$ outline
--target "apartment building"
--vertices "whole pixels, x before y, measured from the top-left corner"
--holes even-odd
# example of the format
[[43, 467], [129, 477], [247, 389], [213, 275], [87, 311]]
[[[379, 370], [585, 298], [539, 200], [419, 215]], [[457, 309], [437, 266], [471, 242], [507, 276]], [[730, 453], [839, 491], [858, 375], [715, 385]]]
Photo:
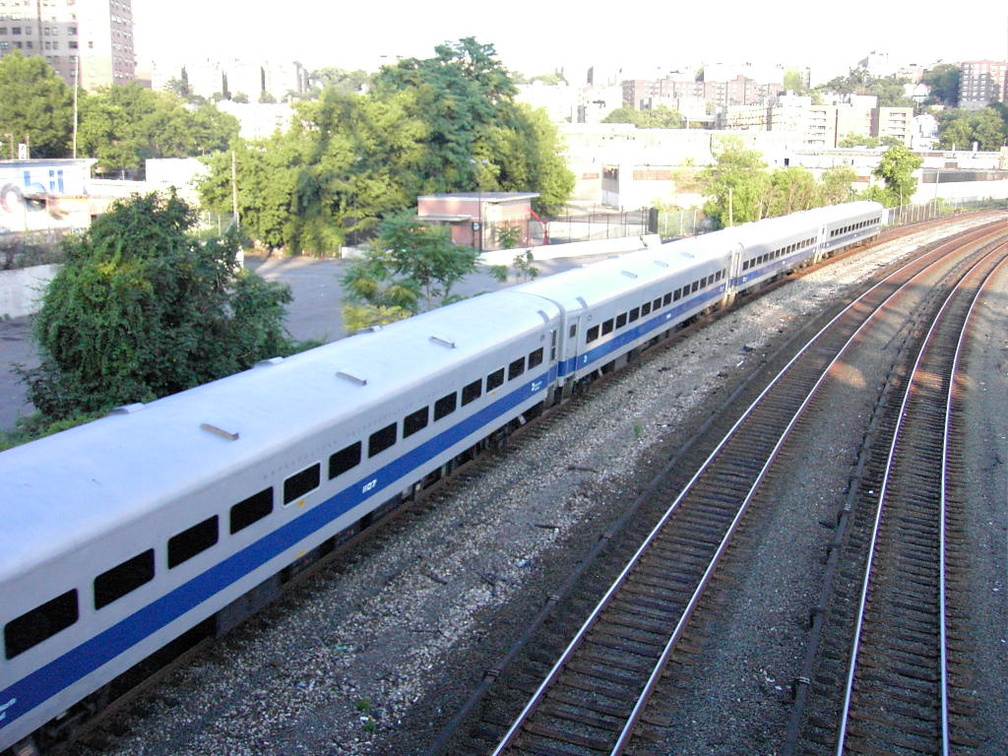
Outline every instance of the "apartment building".
[[79, 75], [82, 87], [87, 90], [134, 81], [136, 76], [136, 60], [133, 35], [133, 17], [131, 0], [0, 0], [0, 57], [18, 49], [25, 56], [43, 56], [65, 81], [72, 85]]
[[983, 60], [981, 61], [968, 61], [961, 64], [959, 96], [959, 107], [970, 110], [979, 110], [995, 102], [1008, 102], [1008, 61], [999, 61]]

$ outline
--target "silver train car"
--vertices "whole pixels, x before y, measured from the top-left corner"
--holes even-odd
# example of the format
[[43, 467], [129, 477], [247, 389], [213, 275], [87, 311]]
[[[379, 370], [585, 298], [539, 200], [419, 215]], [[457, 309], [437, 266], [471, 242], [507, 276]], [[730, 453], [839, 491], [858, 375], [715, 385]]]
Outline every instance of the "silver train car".
[[568, 396], [579, 382], [614, 369], [703, 310], [724, 305], [781, 274], [878, 235], [885, 211], [877, 203], [861, 202], [799, 213], [663, 245], [465, 301], [285, 359], [269, 360], [245, 372], [144, 405], [121, 407], [106, 418], [0, 453], [0, 624], [0, 750], [42, 742], [133, 666], [198, 626], [220, 633], [275, 597], [288, 576], [450, 470], [454, 464], [515, 424]]

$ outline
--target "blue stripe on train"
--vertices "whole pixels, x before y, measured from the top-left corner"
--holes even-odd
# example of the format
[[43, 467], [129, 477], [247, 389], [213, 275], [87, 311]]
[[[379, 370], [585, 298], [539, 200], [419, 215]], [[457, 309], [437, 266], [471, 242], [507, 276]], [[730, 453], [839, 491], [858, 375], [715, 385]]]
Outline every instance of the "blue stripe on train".
[[0, 692], [0, 706], [7, 704], [0, 712], [1, 729], [159, 630], [351, 510], [379, 492], [389, 495], [384, 489], [485, 426], [507, 421], [511, 410], [555, 382], [557, 369], [553, 367], [413, 450], [395, 459], [374, 473], [346, 488], [160, 598]]

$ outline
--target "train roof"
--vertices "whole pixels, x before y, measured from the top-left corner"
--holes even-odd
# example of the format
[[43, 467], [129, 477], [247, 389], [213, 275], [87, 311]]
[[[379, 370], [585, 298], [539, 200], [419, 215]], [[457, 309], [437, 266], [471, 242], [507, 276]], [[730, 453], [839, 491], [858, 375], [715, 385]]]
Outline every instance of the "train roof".
[[539, 328], [560, 311], [549, 302], [508, 290], [476, 297], [393, 324], [378, 331], [350, 337], [143, 405], [125, 408], [99, 420], [0, 453], [0, 520], [0, 579], [18, 559], [36, 559], [88, 539], [89, 535], [138, 517], [200, 485], [217, 480], [236, 467], [264, 457], [367, 406], [435, 381], [502, 341]]
[[694, 268], [699, 264], [710, 263], [712, 268], [730, 251], [734, 242], [728, 235], [717, 238], [695, 237], [661, 245], [656, 248], [647, 248], [519, 285], [514, 290], [546, 297], [560, 303], [568, 310], [577, 310], [619, 297], [626, 292], [635, 290], [651, 281], [666, 279], [681, 271]]

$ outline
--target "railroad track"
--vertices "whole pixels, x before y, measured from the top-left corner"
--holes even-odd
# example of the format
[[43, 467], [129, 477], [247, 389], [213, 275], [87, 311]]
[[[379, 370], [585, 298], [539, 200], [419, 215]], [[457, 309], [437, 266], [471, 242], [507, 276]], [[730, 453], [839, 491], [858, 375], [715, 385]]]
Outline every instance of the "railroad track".
[[[673, 502], [576, 634], [506, 731], [502, 732], [499, 707], [485, 707], [482, 721], [468, 729], [469, 736], [444, 738], [439, 747], [450, 741], [453, 752], [494, 753], [620, 753], [632, 743], [638, 723], [644, 718], [650, 695], [660, 683], [666, 665], [674, 656], [706, 588], [716, 579], [719, 564], [787, 440], [839, 358], [869, 320], [916, 277], [942, 259], [948, 248], [941, 245], [878, 284], [834, 319], [802, 349], [740, 418], [678, 495], [668, 487], [675, 474], [667, 468], [644, 495]], [[519, 689], [527, 685], [528, 671], [517, 675]], [[983, 231], [970, 236], [983, 239]], [[630, 751], [645, 747], [638, 742]]]
[[1008, 245], [1001, 241], [964, 273], [932, 320], [911, 367], [896, 379], [902, 390], [892, 412], [880, 420], [874, 442], [865, 450], [866, 464], [846, 510], [854, 513], [840, 562], [862, 566], [839, 580], [817, 644], [822, 646], [805, 678], [810, 689], [795, 708], [787, 753], [880, 754], [942, 754], [972, 752], [979, 744], [970, 721], [976, 703], [964, 682], [968, 641], [961, 622], [963, 610], [953, 586], [964, 577], [963, 501], [955, 495], [957, 479], [961, 476], [954, 424], [956, 405], [961, 399], [957, 371], [964, 336], [976, 299], [1008, 254]]

